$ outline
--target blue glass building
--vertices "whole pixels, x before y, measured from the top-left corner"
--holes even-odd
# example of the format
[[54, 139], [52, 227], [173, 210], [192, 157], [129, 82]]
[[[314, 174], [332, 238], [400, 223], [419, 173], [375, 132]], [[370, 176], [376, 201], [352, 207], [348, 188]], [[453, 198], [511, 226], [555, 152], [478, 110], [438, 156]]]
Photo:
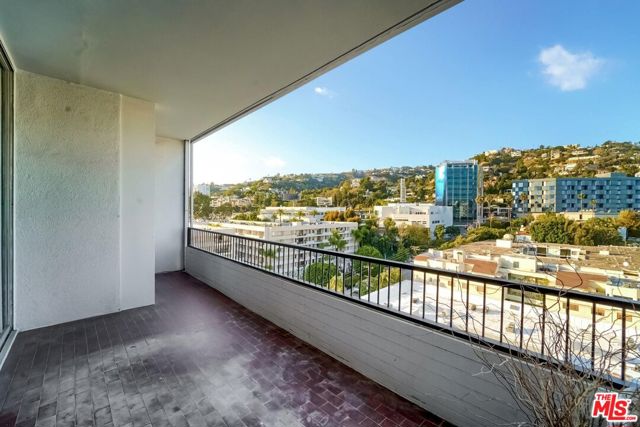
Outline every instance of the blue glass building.
[[453, 207], [453, 222], [457, 225], [463, 225], [475, 222], [478, 217], [478, 207], [476, 199], [481, 192], [482, 181], [480, 171], [476, 160], [468, 161], [446, 161], [437, 166], [435, 173], [435, 186], [436, 204], [442, 206], [449, 206]]
[[577, 212], [587, 210], [606, 213], [618, 213], [623, 210], [640, 210], [640, 177], [632, 177], [619, 173], [606, 173], [592, 177], [570, 178], [555, 178], [516, 180], [512, 182], [512, 190], [515, 211], [521, 214], [549, 212]]

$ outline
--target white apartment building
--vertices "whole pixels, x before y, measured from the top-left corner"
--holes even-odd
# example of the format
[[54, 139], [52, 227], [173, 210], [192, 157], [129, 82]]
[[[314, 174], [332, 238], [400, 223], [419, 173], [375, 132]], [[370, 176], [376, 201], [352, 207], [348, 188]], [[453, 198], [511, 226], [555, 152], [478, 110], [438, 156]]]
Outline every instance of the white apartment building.
[[398, 226], [404, 224], [411, 225], [415, 224], [430, 228], [432, 236], [437, 225], [449, 226], [453, 225], [453, 207], [449, 206], [438, 206], [433, 204], [421, 203], [392, 203], [385, 206], [374, 206], [374, 212], [379, 220], [379, 225], [382, 226], [386, 218], [391, 218]]
[[298, 207], [267, 207], [261, 210], [258, 216], [260, 219], [267, 220], [271, 220], [275, 222], [288, 222], [296, 220], [302, 220], [299, 222], [308, 222], [313, 223], [322, 221], [324, 214], [331, 211], [346, 212], [346, 207], [320, 207], [300, 206]]
[[[351, 232], [359, 226], [354, 222], [329, 222], [325, 221], [313, 223], [290, 223], [247, 221], [233, 221], [226, 223], [221, 223], [211, 229], [224, 233], [292, 245], [306, 246], [310, 248], [331, 250], [335, 249], [328, 242], [335, 229], [346, 242], [346, 247], [340, 252], [347, 253], [354, 253], [357, 249], [357, 243]], [[301, 272], [305, 266], [315, 260], [304, 258], [310, 254], [303, 252], [283, 250], [274, 246], [272, 260], [272, 268], [282, 272], [287, 272], [296, 269]], [[254, 258], [262, 256], [250, 243], [244, 242], [242, 250], [244, 259], [250, 262], [258, 262]]]

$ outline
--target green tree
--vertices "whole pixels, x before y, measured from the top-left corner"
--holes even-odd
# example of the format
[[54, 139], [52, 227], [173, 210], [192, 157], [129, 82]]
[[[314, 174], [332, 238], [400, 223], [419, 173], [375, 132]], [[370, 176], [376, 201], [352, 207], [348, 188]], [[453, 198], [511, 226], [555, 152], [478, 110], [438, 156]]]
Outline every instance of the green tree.
[[521, 192], [518, 197], [520, 202], [523, 209], [521, 210], [524, 212], [526, 212], [526, 208], [525, 204], [527, 204], [529, 198], [528, 193], [524, 192]]
[[585, 206], [584, 201], [587, 197], [587, 195], [583, 193], [578, 193], [577, 198], [578, 198], [580, 202], [579, 201], [580, 206], [580, 210], [584, 210], [586, 208], [586, 204]]
[[575, 230], [574, 223], [563, 216], [552, 213], [548, 213], [541, 216], [529, 226], [532, 238], [535, 242], [570, 244], [574, 242], [573, 234]]
[[619, 245], [623, 244], [622, 238], [618, 232], [617, 227], [614, 221], [608, 218], [592, 218], [579, 225], [575, 233], [574, 243], [578, 245], [592, 246], [603, 245]]
[[401, 277], [400, 268], [383, 268], [378, 275], [373, 275], [369, 277], [363, 275], [362, 279], [359, 283], [359, 292], [361, 296], [379, 290], [386, 288], [388, 286], [400, 282]]
[[194, 218], [199, 219], [210, 219], [213, 212], [213, 208], [211, 206], [211, 201], [210, 197], [203, 194], [199, 192], [195, 192], [193, 199], [193, 214]]
[[334, 229], [331, 236], [329, 237], [328, 241], [330, 245], [334, 247], [335, 250], [340, 252], [344, 250], [348, 242], [344, 239], [339, 231]]
[[264, 265], [262, 266], [268, 270], [273, 270], [273, 265], [272, 261], [276, 258], [277, 253], [275, 249], [260, 249], [259, 252], [262, 256]]
[[344, 283], [343, 279], [340, 275], [336, 275], [331, 278], [329, 282], [328, 289], [331, 290], [341, 293], [345, 292], [344, 291]]
[[304, 271], [304, 280], [311, 283], [314, 283], [323, 287], [328, 287], [331, 278], [338, 274], [338, 270], [335, 264], [331, 263], [331, 259], [327, 257], [325, 262], [320, 261], [311, 264], [306, 267]]
[[358, 228], [352, 231], [352, 235], [356, 241], [360, 246], [372, 246], [377, 247], [377, 243], [379, 236], [377, 232], [377, 227], [375, 222], [368, 220], [365, 224], [361, 224]]
[[640, 237], [640, 213], [632, 210], [622, 210], [616, 219], [616, 225], [619, 227], [626, 227], [629, 237]]
[[396, 252], [398, 247], [399, 233], [394, 221], [390, 218], [386, 218], [383, 222], [383, 230], [382, 235], [378, 238], [376, 246], [378, 248], [385, 258], [390, 258]]
[[[366, 277], [369, 275], [377, 275], [380, 269], [380, 265], [376, 263], [372, 263], [358, 260], [353, 260], [353, 270], [364, 277]], [[356, 252], [356, 254], [372, 258], [383, 258], [382, 254], [376, 247], [368, 245], [363, 245], [365, 246], [360, 246]]]
[[446, 227], [445, 228], [445, 234], [448, 239], [451, 239], [456, 237], [461, 234], [459, 227], [453, 226], [448, 226]]
[[435, 228], [434, 232], [434, 236], [437, 242], [442, 242], [445, 240], [446, 228], [443, 224], [438, 224]]
[[428, 227], [424, 227], [420, 225], [415, 224], [401, 226], [399, 229], [400, 244], [408, 248], [417, 247], [427, 247], [430, 243], [430, 231]]
[[399, 245], [398, 249], [395, 254], [391, 257], [392, 260], [402, 262], [407, 262], [411, 257], [411, 253], [410, 249], [407, 248], [402, 245]]
[[[381, 271], [380, 275], [380, 290], [390, 285], [400, 282], [401, 278], [401, 273], [399, 268], [386, 268]], [[376, 281], [377, 283], [377, 278]]]

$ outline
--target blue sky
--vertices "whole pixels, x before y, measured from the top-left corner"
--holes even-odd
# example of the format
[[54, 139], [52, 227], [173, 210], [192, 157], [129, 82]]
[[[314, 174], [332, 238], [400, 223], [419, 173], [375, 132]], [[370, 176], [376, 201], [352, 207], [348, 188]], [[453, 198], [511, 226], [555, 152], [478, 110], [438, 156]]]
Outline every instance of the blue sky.
[[331, 172], [391, 166], [435, 164], [446, 159], [463, 159], [485, 150], [507, 146], [521, 148], [569, 144], [593, 145], [609, 139], [640, 141], [640, 2], [635, 0], [598, 1], [502, 0], [466, 0], [460, 4], [373, 49], [197, 143], [194, 152], [194, 182], [232, 183], [278, 173]]

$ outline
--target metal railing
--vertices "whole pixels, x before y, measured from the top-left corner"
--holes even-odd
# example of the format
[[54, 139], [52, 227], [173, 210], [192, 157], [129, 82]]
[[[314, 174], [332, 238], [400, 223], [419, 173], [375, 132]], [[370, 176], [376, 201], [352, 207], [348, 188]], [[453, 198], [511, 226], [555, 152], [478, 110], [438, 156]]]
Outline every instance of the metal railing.
[[617, 387], [640, 380], [640, 308], [636, 301], [564, 288], [521, 283], [490, 277], [446, 270], [328, 250], [275, 242], [200, 229], [188, 228], [188, 246], [262, 271], [294, 282], [430, 328], [445, 331], [457, 337], [513, 355], [541, 361], [567, 363], [582, 371], [592, 371]]

